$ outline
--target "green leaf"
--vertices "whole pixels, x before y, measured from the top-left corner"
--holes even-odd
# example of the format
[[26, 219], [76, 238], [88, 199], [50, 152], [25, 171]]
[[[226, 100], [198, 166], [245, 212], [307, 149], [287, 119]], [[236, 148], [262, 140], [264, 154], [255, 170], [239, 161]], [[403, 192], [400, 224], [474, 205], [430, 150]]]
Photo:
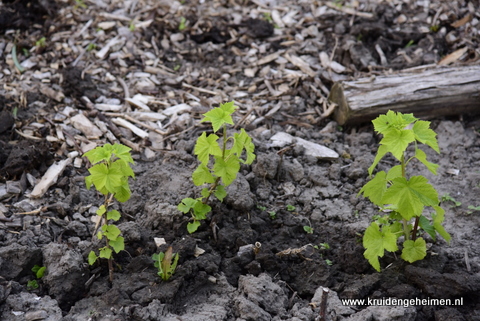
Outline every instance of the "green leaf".
[[395, 178], [392, 182], [392, 184], [383, 195], [382, 202], [385, 204], [392, 204], [396, 211], [400, 213], [404, 219], [409, 220], [414, 216], [418, 216], [422, 213], [424, 206], [433, 206], [438, 205], [438, 195], [435, 189], [430, 185], [425, 177], [421, 176], [415, 176], [408, 180], [403, 177]]
[[208, 188], [204, 188], [201, 190], [201, 194], [203, 198], [207, 198], [210, 194], [210, 189]]
[[232, 154], [227, 157], [226, 161], [219, 157], [215, 157], [214, 172], [215, 175], [221, 177], [222, 180], [225, 186], [229, 185], [233, 182], [237, 175], [240, 169], [240, 165], [238, 157]]
[[131, 148], [128, 147], [121, 144], [114, 144], [111, 152], [118, 158], [128, 163], [134, 163], [133, 159], [130, 154]]
[[200, 162], [206, 165], [208, 164], [210, 155], [217, 156], [221, 156], [222, 152], [219, 146], [217, 141], [219, 137], [214, 134], [206, 135], [206, 132], [203, 132], [201, 136], [197, 140], [194, 150], [194, 153], [198, 158]]
[[106, 247], [103, 247], [99, 249], [99, 257], [101, 258], [110, 259], [112, 256], [112, 250], [110, 248]]
[[124, 161], [119, 159], [112, 163], [111, 162], [110, 168], [115, 171], [117, 171], [126, 177], [135, 177], [135, 175], [132, 169], [128, 163]]
[[368, 171], [370, 176], [372, 175], [373, 171], [379, 162], [385, 155], [388, 151], [389, 151], [387, 146], [383, 145], [380, 145], [378, 149], [377, 153], [374, 160], [372, 164], [368, 169]]
[[246, 164], [250, 164], [254, 161], [255, 157], [254, 150], [254, 145], [250, 136], [246, 133], [244, 129], [242, 128], [240, 132], [240, 134], [236, 133], [234, 135], [234, 143], [230, 151], [231, 153], [235, 153], [240, 159], [244, 148], [247, 154], [247, 158], [245, 161]]
[[187, 229], [190, 234], [194, 233], [198, 228], [200, 226], [200, 222], [199, 221], [195, 221], [193, 222], [189, 222], [187, 225]]
[[363, 245], [366, 249], [364, 253], [364, 256], [377, 271], [380, 271], [380, 264], [378, 258], [384, 256], [384, 250], [388, 251], [393, 252], [398, 250], [397, 243], [397, 236], [391, 232], [388, 226], [384, 226], [382, 232], [376, 222], [372, 222], [370, 226], [366, 230], [363, 239]]
[[177, 207], [177, 209], [185, 214], [189, 212], [194, 207], [197, 202], [197, 200], [190, 198], [183, 198], [181, 202]]
[[393, 129], [402, 129], [417, 120], [412, 114], [403, 114], [399, 112], [397, 113], [390, 110], [384, 115], [379, 115], [376, 119], [372, 121], [375, 131], [376, 131], [385, 135], [388, 130]]
[[113, 249], [116, 253], [118, 253], [123, 250], [124, 250], [125, 246], [124, 243], [124, 239], [122, 236], [118, 236], [117, 238], [113, 240], [109, 240], [109, 244]]
[[416, 241], [410, 240], [408, 240], [403, 243], [403, 248], [401, 256], [401, 258], [408, 262], [412, 263], [418, 260], [419, 260], [423, 259], [426, 255], [426, 243], [424, 239], [420, 237], [415, 240]]
[[432, 237], [433, 240], [437, 239], [436, 238], [436, 232], [434, 227], [428, 219], [423, 215], [421, 215], [419, 219], [419, 226]]
[[218, 185], [215, 190], [214, 193], [214, 194], [218, 200], [219, 199], [222, 203], [223, 201], [223, 200], [227, 195], [227, 193], [224, 186], [222, 185]]
[[103, 233], [100, 231], [98, 231], [96, 237], [97, 235], [97, 239], [101, 240], [103, 236]]
[[119, 220], [121, 216], [120, 212], [119, 212], [116, 210], [112, 210], [107, 213], [107, 220], [112, 220], [117, 221]]
[[231, 115], [235, 109], [233, 102], [223, 104], [217, 108], [213, 108], [213, 109], [204, 114], [204, 118], [200, 121], [202, 122], [207, 121], [211, 122], [214, 132], [216, 132], [225, 124], [229, 124], [234, 125]]
[[439, 234], [449, 243], [451, 239], [451, 235], [447, 232], [446, 231], [442, 225], [441, 225], [444, 220], [444, 213], [445, 213], [444, 209], [439, 206], [433, 206], [434, 210], [435, 209], [436, 213], [432, 213], [433, 225], [433, 226], [437, 232]]
[[427, 167], [429, 171], [436, 175], [437, 173], [437, 169], [439, 166], [438, 164], [432, 163], [428, 161], [427, 161], [425, 152], [417, 148], [415, 151], [415, 157]]
[[114, 197], [120, 202], [124, 202], [130, 199], [131, 193], [128, 183], [127, 179], [124, 177], [122, 180], [123, 183], [115, 189]]
[[121, 232], [119, 228], [114, 225], [107, 225], [107, 224], [102, 226], [102, 230], [105, 236], [106, 237], [110, 240], [114, 240], [119, 236]]
[[87, 190], [89, 190], [92, 185], [93, 185], [92, 176], [90, 175], [85, 177], [85, 182]]
[[401, 165], [397, 165], [393, 167], [388, 171], [386, 178], [387, 181], [390, 181], [398, 177], [402, 177], [402, 169]]
[[388, 147], [388, 151], [391, 152], [396, 159], [401, 160], [404, 153], [409, 144], [415, 140], [415, 138], [412, 130], [406, 129], [400, 129], [392, 128], [387, 131], [389, 132], [384, 133], [384, 138], [379, 143]]
[[95, 165], [89, 169], [92, 179], [91, 179], [96, 189], [100, 192], [104, 194], [103, 191], [106, 190], [107, 192], [114, 193], [116, 188], [120, 186], [122, 182], [123, 175], [118, 169], [114, 168], [109, 168], [104, 162], [99, 164]]
[[415, 139], [424, 144], [428, 145], [438, 153], [440, 152], [438, 144], [436, 137], [436, 133], [431, 129], [429, 128], [430, 126], [430, 122], [428, 121], [418, 121], [414, 124], [413, 129], [413, 130], [415, 137]]
[[90, 251], [89, 255], [88, 256], [88, 261], [89, 265], [93, 265], [96, 261], [98, 258], [94, 251]]
[[386, 178], [387, 174], [383, 171], [379, 171], [375, 176], [375, 177], [363, 186], [359, 193], [363, 193], [364, 196], [370, 198], [371, 202], [378, 206], [383, 206], [382, 199], [384, 194], [387, 189], [387, 182]]
[[192, 175], [193, 181], [196, 186], [198, 186], [202, 185], [206, 183], [214, 183], [215, 179], [211, 173], [208, 167], [203, 163], [201, 163], [193, 173]]
[[106, 162], [110, 161], [110, 159], [112, 155], [111, 150], [112, 145], [110, 144], [106, 144], [103, 146], [99, 146], [83, 154], [83, 156], [87, 157], [89, 161], [93, 164], [104, 161]]
[[206, 219], [206, 215], [211, 211], [211, 207], [208, 205], [198, 200], [197, 201], [193, 208], [194, 212], [193, 214], [195, 218], [195, 220], [201, 220]]
[[105, 205], [101, 205], [96, 212], [97, 215], [101, 216], [106, 212], [106, 208]]

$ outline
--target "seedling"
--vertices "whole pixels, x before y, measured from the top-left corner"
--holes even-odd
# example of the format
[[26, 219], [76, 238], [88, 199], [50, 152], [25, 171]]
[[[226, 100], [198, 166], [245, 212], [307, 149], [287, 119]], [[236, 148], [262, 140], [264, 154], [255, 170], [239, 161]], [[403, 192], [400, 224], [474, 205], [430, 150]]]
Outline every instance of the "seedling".
[[164, 281], [168, 281], [170, 277], [174, 274], [179, 258], [179, 253], [173, 253], [172, 247], [169, 247], [165, 253], [161, 252], [158, 254], [154, 254], [151, 258], [155, 261], [154, 265], [158, 268], [158, 274]]
[[94, 232], [95, 235], [100, 225], [102, 226], [96, 235], [99, 240], [105, 239], [105, 246], [98, 249], [98, 256], [95, 251], [91, 251], [88, 256], [88, 261], [91, 266], [100, 258], [108, 259], [109, 273], [109, 279], [113, 282], [113, 265], [112, 252], [118, 253], [124, 249], [124, 238], [120, 236], [121, 232], [119, 228], [108, 222], [117, 221], [121, 218], [121, 214], [116, 210], [108, 210], [109, 206], [113, 204], [113, 198], [120, 202], [124, 202], [128, 200], [131, 194], [128, 182], [128, 177], [134, 177], [134, 173], [130, 166], [133, 161], [130, 152], [131, 149], [121, 144], [105, 144], [104, 146], [98, 147], [89, 151], [84, 154], [93, 165], [89, 170], [90, 175], [85, 178], [86, 186], [88, 190], [93, 184], [97, 190], [104, 195], [104, 202], [95, 213], [99, 216]]
[[[207, 121], [212, 123], [213, 133], [207, 135], [205, 132], [198, 138], [194, 149], [194, 153], [197, 157], [200, 163], [196, 170], [192, 173], [193, 182], [197, 187], [209, 183], [208, 187], [204, 187], [201, 192], [201, 197], [195, 199], [191, 198], [184, 198], [178, 206], [179, 210], [184, 213], [191, 213], [193, 221], [188, 223], [187, 228], [188, 232], [192, 233], [196, 231], [200, 225], [200, 221], [206, 219], [206, 215], [211, 211], [211, 207], [207, 203], [210, 197], [213, 195], [222, 202], [227, 195], [225, 187], [231, 184], [235, 179], [240, 169], [240, 163], [250, 164], [255, 160], [254, 147], [251, 137], [247, 134], [243, 128], [232, 136], [227, 136], [227, 124], [233, 125], [232, 115], [236, 108], [233, 102], [228, 102], [217, 107], [204, 114], [202, 122]], [[216, 133], [222, 128], [222, 141]], [[244, 150], [246, 155], [242, 158]]]
[[334, 264], [333, 263], [331, 260], [327, 259], [325, 259], [325, 263], [330, 266]]
[[292, 212], [296, 210], [296, 207], [292, 205], [288, 204], [286, 207], [287, 211], [288, 211]]
[[449, 201], [454, 203], [455, 204], [450, 207], [457, 207], [461, 206], [462, 203], [457, 201], [447, 193], [441, 197], [441, 202], [449, 202]]
[[264, 206], [257, 205], [257, 208], [261, 210], [262, 211], [266, 211], [266, 207]]
[[47, 46], [46, 45], [46, 39], [47, 38], [44, 37], [40, 38], [40, 39], [36, 41], [35, 46], [38, 48]]
[[[435, 240], [436, 234], [440, 234], [445, 240], [449, 241], [451, 237], [441, 224], [444, 220], [444, 211], [439, 205], [439, 199], [437, 191], [428, 182], [427, 178], [420, 176], [407, 177], [406, 167], [414, 158], [425, 165], [429, 171], [436, 175], [438, 165], [427, 161], [425, 152], [418, 147], [419, 143], [426, 144], [439, 154], [439, 149], [435, 132], [429, 128], [431, 122], [418, 120], [411, 114], [405, 114], [388, 111], [386, 115], [381, 115], [372, 121], [376, 132], [383, 135], [376, 157], [368, 170], [370, 177], [379, 162], [387, 153], [391, 153], [401, 164], [392, 167], [388, 172], [383, 171], [377, 172], [374, 178], [364, 185], [359, 193], [369, 198], [371, 202], [380, 207], [381, 211], [389, 211], [389, 213], [376, 218], [367, 229], [363, 237], [363, 244], [366, 249], [363, 255], [376, 270], [380, 271], [379, 257], [383, 257], [385, 251], [394, 252], [398, 250], [397, 242], [400, 236], [404, 236], [401, 258], [411, 263], [423, 259], [426, 255], [426, 242], [419, 234], [419, 227], [427, 233]], [[406, 149], [413, 142], [415, 154], [406, 159]], [[430, 218], [422, 214], [426, 206], [433, 208], [434, 213], [429, 214]]]
[[186, 22], [187, 22], [186, 18], [182, 16], [180, 19], [180, 23], [178, 29], [179, 31], [183, 31], [186, 27]]
[[480, 206], [476, 206], [470, 205], [469, 204], [468, 209], [470, 209], [470, 211], [467, 211], [467, 214], [471, 214], [475, 211], [480, 211]]
[[310, 226], [306, 225], [307, 226], [303, 226], [304, 231], [309, 234], [313, 234], [314, 229]]
[[89, 43], [86, 50], [89, 52], [92, 51], [97, 48], [96, 44], [94, 43]]
[[27, 289], [30, 290], [34, 290], [39, 288], [38, 281], [36, 279], [38, 279], [40, 279], [43, 277], [46, 270], [46, 267], [36, 265], [30, 270], [34, 273], [36, 278], [33, 280], [29, 280], [27, 283]]
[[274, 211], [269, 211], [268, 213], [271, 219], [273, 220], [277, 218], [276, 214], [277, 215], [278, 214]]

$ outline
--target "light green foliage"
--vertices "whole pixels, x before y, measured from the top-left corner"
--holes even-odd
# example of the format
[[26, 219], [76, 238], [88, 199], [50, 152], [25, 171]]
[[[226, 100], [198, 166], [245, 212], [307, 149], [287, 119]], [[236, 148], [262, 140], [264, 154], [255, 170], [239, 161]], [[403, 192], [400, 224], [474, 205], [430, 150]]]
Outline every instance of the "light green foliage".
[[455, 204], [450, 207], [457, 207], [461, 206], [462, 203], [458, 201], [456, 201], [453, 197], [452, 198], [448, 192], [441, 197], [441, 202], [451, 202]]
[[[363, 236], [363, 244], [365, 248], [364, 256], [376, 270], [380, 271], [379, 257], [383, 257], [385, 251], [394, 252], [398, 250], [397, 241], [402, 234], [405, 238], [401, 257], [410, 263], [422, 259], [426, 256], [426, 245], [424, 239], [416, 236], [420, 229], [427, 233], [435, 240], [437, 233], [449, 242], [451, 237], [441, 225], [444, 219], [444, 211], [439, 205], [439, 197], [437, 192], [424, 176], [414, 176], [409, 178], [406, 174], [406, 166], [415, 159], [427, 167], [430, 172], [436, 175], [438, 165], [427, 161], [426, 153], [418, 147], [419, 143], [429, 146], [439, 154], [439, 149], [435, 133], [430, 127], [430, 122], [418, 120], [411, 114], [405, 114], [388, 111], [386, 115], [381, 115], [372, 121], [375, 131], [383, 135], [377, 154], [368, 171], [371, 176], [375, 168], [383, 157], [389, 153], [393, 155], [401, 164], [394, 166], [387, 172], [383, 171], [377, 172], [373, 178], [363, 186], [359, 193], [368, 198], [383, 211], [387, 210], [391, 213], [382, 216], [376, 215]], [[414, 144], [414, 153], [406, 160], [406, 149], [410, 144]], [[429, 218], [423, 214], [426, 207], [431, 207], [434, 211]], [[410, 223], [414, 219], [414, 224]]]
[[471, 214], [476, 211], [480, 211], [480, 206], [476, 206], [470, 205], [469, 204], [468, 209], [470, 209], [470, 211], [467, 211], [467, 214]]
[[42, 266], [36, 265], [31, 269], [35, 275], [37, 279], [41, 279], [43, 277], [46, 270], [46, 267]]
[[310, 226], [306, 226], [308, 225], [304, 226], [303, 227], [304, 231], [309, 234], [313, 234], [314, 229]]
[[187, 22], [186, 18], [182, 16], [180, 19], [180, 23], [178, 29], [179, 31], [183, 31], [186, 27], [186, 22]]
[[172, 247], [169, 247], [165, 253], [161, 252], [158, 254], [154, 254], [152, 257], [155, 263], [154, 264], [158, 269], [158, 275], [163, 279], [161, 280], [167, 281], [172, 276], [176, 269], [180, 254], [176, 253], [174, 255]]
[[46, 39], [47, 38], [43, 37], [41, 38], [35, 42], [35, 46], [38, 47], [46, 47]]
[[287, 211], [293, 212], [293, 210], [294, 212], [296, 208], [295, 207], [295, 206], [288, 204], [286, 207]]
[[[100, 223], [102, 225], [96, 234], [97, 238], [105, 241], [105, 246], [98, 249], [98, 256], [95, 251], [91, 251], [88, 256], [88, 261], [91, 266], [100, 258], [104, 258], [111, 261], [113, 252], [118, 253], [124, 249], [124, 238], [120, 236], [121, 232], [119, 228], [108, 222], [117, 221], [121, 218], [121, 213], [114, 209], [108, 210], [113, 198], [117, 199], [120, 202], [126, 202], [130, 197], [131, 193], [128, 181], [128, 177], [134, 177], [134, 173], [130, 165], [134, 162], [130, 153], [131, 149], [121, 144], [106, 144], [89, 151], [84, 154], [93, 165], [89, 170], [90, 175], [85, 178], [86, 185], [88, 189], [93, 185], [99, 192], [105, 196], [105, 203], [99, 207], [96, 213], [99, 217], [95, 231]], [[110, 263], [110, 281], [113, 277], [113, 269]]]
[[270, 217], [272, 220], [277, 218], [277, 213], [274, 211], [269, 211], [268, 213]]
[[[233, 102], [228, 102], [205, 113], [202, 122], [206, 121], [212, 123], [213, 133], [208, 134], [204, 131], [197, 140], [194, 149], [194, 153], [197, 157], [200, 163], [192, 175], [193, 183], [197, 186], [208, 184], [208, 187], [204, 187], [201, 192], [201, 197], [195, 199], [191, 198], [186, 198], [181, 201], [177, 208], [185, 214], [190, 213], [193, 221], [188, 223], [187, 230], [191, 233], [195, 232], [200, 225], [200, 221], [206, 219], [206, 215], [211, 211], [211, 207], [207, 203], [212, 194], [219, 200], [223, 201], [227, 194], [225, 188], [234, 181], [240, 169], [241, 163], [250, 164], [255, 160], [254, 147], [251, 137], [242, 128], [239, 133], [234, 133], [232, 137], [227, 135], [227, 124], [233, 125], [232, 115], [236, 108]], [[221, 128], [222, 132], [220, 136], [216, 134]]]

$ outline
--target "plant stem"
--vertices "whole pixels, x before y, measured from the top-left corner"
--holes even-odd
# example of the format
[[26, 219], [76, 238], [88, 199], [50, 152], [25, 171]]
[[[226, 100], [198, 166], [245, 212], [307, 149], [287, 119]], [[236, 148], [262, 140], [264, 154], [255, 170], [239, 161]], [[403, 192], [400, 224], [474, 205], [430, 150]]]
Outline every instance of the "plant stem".
[[[405, 238], [407, 240], [411, 239], [410, 238], [410, 231], [408, 225], [408, 223], [406, 219], [403, 219], [403, 226]], [[406, 172], [405, 168], [406, 166], [404, 153], [402, 153], [401, 160], [401, 165], [402, 177], [405, 178], [406, 178]]]
[[418, 227], [419, 221], [420, 216], [417, 216], [415, 220], [414, 226], [412, 232], [412, 238], [411, 238], [414, 242], [416, 239], [416, 235]]

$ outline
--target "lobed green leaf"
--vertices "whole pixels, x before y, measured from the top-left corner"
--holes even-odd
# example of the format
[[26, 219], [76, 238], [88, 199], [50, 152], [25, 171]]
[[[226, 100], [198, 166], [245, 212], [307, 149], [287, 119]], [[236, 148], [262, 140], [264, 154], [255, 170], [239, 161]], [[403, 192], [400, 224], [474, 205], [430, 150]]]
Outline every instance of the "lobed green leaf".
[[131, 148], [121, 144], [114, 144], [112, 147], [111, 153], [121, 160], [127, 163], [134, 163], [133, 159], [130, 153], [131, 149]]
[[222, 157], [215, 157], [215, 162], [213, 170], [215, 175], [221, 178], [225, 186], [230, 185], [235, 179], [240, 169], [240, 163], [238, 157], [234, 154], [230, 154], [225, 161]]
[[109, 244], [113, 249], [116, 252], [114, 253], [118, 253], [123, 250], [124, 250], [125, 246], [124, 242], [124, 238], [122, 236], [118, 236], [117, 238], [113, 240], [109, 240]]
[[396, 211], [400, 213], [404, 219], [409, 220], [414, 216], [418, 216], [422, 213], [424, 206], [433, 206], [438, 205], [438, 195], [435, 189], [430, 185], [425, 177], [421, 176], [415, 176], [408, 180], [403, 177], [395, 178], [392, 182], [392, 184], [383, 195], [382, 200], [383, 204], [392, 204]]
[[423, 259], [426, 255], [426, 243], [424, 239], [420, 237], [415, 240], [416, 241], [410, 240], [408, 240], [403, 243], [403, 249], [402, 251], [401, 258], [410, 263]]
[[110, 220], [118, 221], [121, 217], [121, 215], [119, 211], [115, 210], [112, 210], [107, 213], [107, 220], [108, 220], [112, 219]]
[[372, 164], [368, 169], [369, 175], [371, 176], [373, 172], [373, 171], [379, 162], [388, 152], [389, 151], [387, 146], [385, 145], [380, 145], [377, 151], [377, 153], [374, 160]]
[[382, 207], [384, 204], [382, 200], [384, 194], [387, 189], [387, 182], [386, 178], [387, 174], [383, 171], [379, 171], [381, 172], [376, 173], [375, 177], [363, 186], [359, 193], [359, 194], [363, 193], [364, 196], [370, 198], [371, 202], [380, 207]]
[[195, 232], [198, 228], [200, 226], [200, 222], [199, 221], [195, 221], [193, 222], [189, 222], [187, 225], [187, 231], [191, 234]]
[[110, 225], [106, 224], [101, 227], [102, 230], [104, 235], [110, 240], [115, 240], [119, 236], [121, 232], [119, 228], [114, 225]]
[[430, 126], [430, 122], [428, 121], [417, 121], [414, 125], [412, 129], [414, 133], [415, 139], [420, 142], [429, 146], [433, 149], [438, 153], [440, 152], [438, 144], [436, 137], [436, 134], [433, 130], [429, 128]]
[[415, 137], [412, 130], [406, 129], [402, 129], [392, 128], [385, 132], [383, 138], [379, 143], [387, 146], [388, 150], [397, 160], [401, 161], [403, 155], [406, 149], [411, 142], [415, 141]]
[[418, 148], [416, 148], [415, 153], [415, 157], [428, 168], [429, 171], [436, 175], [437, 173], [437, 169], [439, 166], [438, 164], [432, 163], [428, 161], [427, 161], [425, 152]]
[[423, 215], [421, 215], [419, 219], [419, 226], [427, 233], [431, 236], [434, 241], [436, 238], [436, 232], [434, 227], [428, 219]]
[[99, 249], [99, 257], [101, 258], [110, 259], [112, 256], [112, 250], [110, 248], [106, 247], [103, 247]]
[[223, 201], [223, 200], [227, 195], [227, 193], [224, 186], [222, 185], [218, 185], [215, 190], [214, 193], [214, 194], [218, 200], [219, 199], [222, 203]]
[[88, 256], [88, 261], [89, 265], [93, 265], [96, 261], [98, 258], [98, 257], [95, 253], [94, 251], [90, 251], [89, 255]]
[[194, 207], [197, 202], [197, 200], [190, 198], [184, 198], [181, 202], [177, 207], [177, 209], [185, 214], [189, 212]]
[[380, 271], [380, 264], [378, 258], [383, 256], [385, 250], [393, 252], [398, 250], [397, 243], [397, 235], [391, 232], [389, 226], [383, 226], [383, 230], [381, 231], [379, 226], [376, 222], [372, 222], [365, 232], [363, 239], [363, 245], [366, 249], [364, 253], [364, 256], [377, 271]]
[[201, 136], [197, 140], [196, 145], [195, 143], [194, 153], [198, 158], [200, 162], [206, 165], [208, 164], [210, 155], [217, 156], [222, 156], [222, 151], [217, 141], [219, 137], [214, 134], [206, 135], [206, 132], [203, 132]]
[[433, 225], [433, 226], [437, 232], [439, 234], [449, 243], [451, 239], [451, 235], [447, 232], [446, 231], [442, 225], [442, 223], [444, 220], [444, 216], [445, 212], [444, 209], [439, 206], [433, 206], [434, 210], [435, 209], [436, 213], [432, 213]]
[[198, 186], [202, 185], [206, 183], [214, 183], [215, 179], [211, 173], [208, 167], [203, 163], [202, 162], [192, 174], [193, 181], [196, 186]]
[[214, 108], [206, 113], [205, 112], [204, 117], [201, 122], [207, 121], [212, 123], [213, 130], [216, 132], [225, 124], [229, 124], [234, 125], [233, 120], [231, 116], [235, 109], [234, 102], [228, 102], [230, 103], [221, 104], [220, 107]]

